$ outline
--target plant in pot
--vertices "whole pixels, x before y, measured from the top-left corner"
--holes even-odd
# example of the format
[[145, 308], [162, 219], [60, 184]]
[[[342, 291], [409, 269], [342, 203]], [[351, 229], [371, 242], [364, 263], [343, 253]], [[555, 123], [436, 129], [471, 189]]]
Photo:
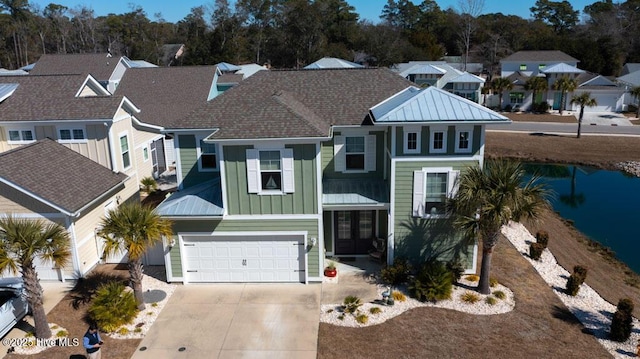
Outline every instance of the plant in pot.
[[335, 277], [337, 274], [337, 270], [334, 262], [332, 261], [330, 261], [324, 270], [324, 275], [327, 277]]

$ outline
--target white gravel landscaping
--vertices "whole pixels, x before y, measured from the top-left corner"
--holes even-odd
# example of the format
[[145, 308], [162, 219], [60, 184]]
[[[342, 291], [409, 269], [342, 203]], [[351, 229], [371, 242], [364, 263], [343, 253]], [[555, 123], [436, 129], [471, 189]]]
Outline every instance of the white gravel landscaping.
[[[395, 301], [395, 305], [389, 306], [372, 303], [364, 303], [360, 308], [360, 312], [368, 316], [368, 322], [365, 324], [358, 323], [353, 315], [341, 312], [341, 304], [330, 304], [321, 306], [321, 311], [320, 322], [341, 326], [354, 327], [362, 327], [380, 324], [388, 320], [401, 314], [410, 309], [418, 307], [428, 307], [445, 308], [478, 315], [489, 315], [505, 313], [513, 310], [515, 303], [513, 293], [510, 289], [499, 284], [491, 288], [492, 292], [501, 291], [507, 296], [502, 300], [498, 299], [495, 305], [488, 305], [485, 300], [490, 295], [482, 295], [474, 291], [478, 282], [470, 282], [463, 277], [460, 281], [460, 285], [454, 285], [451, 299], [439, 301], [435, 303], [423, 303], [408, 296], [408, 294], [405, 302]], [[462, 301], [460, 297], [467, 292], [472, 292], [478, 295], [480, 300], [473, 304]], [[371, 314], [369, 310], [373, 307], [377, 307], [381, 309], [381, 313]], [[387, 290], [386, 286], [379, 285], [377, 290], [381, 293]], [[394, 290], [402, 291], [406, 296], [406, 291], [395, 288]], [[338, 318], [343, 315], [343, 319]]]
[[[166, 283], [148, 275], [144, 275], [142, 286], [144, 293], [146, 308], [138, 314], [130, 324], [121, 327], [126, 329], [127, 334], [119, 334], [118, 331], [112, 333], [108, 333], [109, 337], [116, 339], [140, 339], [144, 337], [153, 324], [175, 290], [175, 285]], [[155, 294], [160, 294], [161, 300], [155, 301]]]
[[616, 310], [616, 306], [606, 301], [594, 290], [585, 283], [581, 286], [577, 296], [573, 297], [563, 293], [570, 273], [557, 263], [556, 259], [549, 250], [545, 249], [539, 261], [535, 261], [529, 257], [529, 244], [535, 242], [535, 238], [521, 223], [511, 223], [502, 228], [502, 233], [533, 266], [550, 286], [554, 292], [566, 306], [586, 328], [590, 330], [602, 345], [616, 358], [622, 358], [635, 357], [637, 343], [640, 338], [640, 323], [635, 317], [633, 321], [633, 329], [630, 339], [623, 343], [619, 343], [607, 339], [613, 314]]

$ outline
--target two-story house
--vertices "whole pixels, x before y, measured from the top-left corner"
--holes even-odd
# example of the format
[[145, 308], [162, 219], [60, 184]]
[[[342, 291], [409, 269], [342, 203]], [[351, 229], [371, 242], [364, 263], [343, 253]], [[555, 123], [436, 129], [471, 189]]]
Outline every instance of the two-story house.
[[444, 259], [459, 258], [470, 272], [475, 270], [476, 245], [459, 239], [444, 213], [444, 201], [455, 192], [455, 180], [459, 172], [483, 162], [485, 126], [510, 120], [473, 102], [435, 87], [424, 89], [386, 69], [332, 69], [328, 70], [266, 71], [258, 73], [166, 127], [165, 131], [174, 135], [177, 160], [177, 174], [180, 190], [166, 199], [157, 209], [161, 215], [174, 221], [174, 234], [165, 257], [168, 280], [186, 282], [300, 282], [321, 281], [325, 256], [366, 256], [373, 238], [382, 238], [387, 246], [387, 262], [401, 255], [417, 262], [433, 257]]
[[443, 61], [412, 61], [407, 63], [395, 64], [395, 68], [401, 76], [421, 86], [434, 86], [445, 90], [478, 103], [485, 81], [483, 78], [468, 72], [462, 71]]

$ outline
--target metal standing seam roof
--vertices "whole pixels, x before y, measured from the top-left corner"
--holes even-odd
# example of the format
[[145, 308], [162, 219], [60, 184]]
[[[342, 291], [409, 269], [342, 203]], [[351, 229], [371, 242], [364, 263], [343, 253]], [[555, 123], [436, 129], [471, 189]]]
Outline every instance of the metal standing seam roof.
[[429, 64], [426, 65], [418, 64], [407, 69], [399, 73], [403, 77], [415, 74], [425, 74], [444, 75], [447, 71], [435, 65]]
[[237, 71], [241, 69], [239, 66], [225, 62], [221, 62], [215, 65], [218, 69], [223, 72], [233, 72]]
[[552, 65], [541, 70], [540, 72], [542, 72], [546, 74], [549, 73], [584, 73], [585, 71], [577, 68], [577, 67], [572, 66], [565, 63], [560, 63], [558, 64]]
[[222, 201], [222, 192], [220, 180], [221, 179], [217, 178], [188, 188], [172, 194], [167, 198], [156, 208], [156, 212], [161, 216], [170, 217], [209, 216], [214, 217], [222, 216], [224, 212]]
[[304, 69], [319, 69], [342, 68], [363, 68], [364, 66], [353, 62], [337, 58], [329, 57], [324, 57], [304, 67]]
[[617, 81], [622, 82], [628, 84], [632, 86], [640, 86], [640, 71], [636, 71], [623, 76], [617, 78]]
[[388, 186], [384, 180], [343, 179], [325, 179], [323, 182], [323, 205], [377, 205], [389, 203]]
[[10, 83], [6, 84], [0, 83], [0, 102], [1, 102], [13, 94], [13, 92], [17, 89], [19, 85], [17, 84]]
[[374, 122], [380, 123], [391, 122], [460, 122], [464, 121], [475, 122], [510, 122], [508, 118], [474, 102], [432, 86], [418, 91], [414, 88], [408, 88], [390, 99], [371, 109]]
[[450, 80], [448, 81], [451, 83], [485, 83], [484, 79], [478, 76], [466, 72], [461, 75]]

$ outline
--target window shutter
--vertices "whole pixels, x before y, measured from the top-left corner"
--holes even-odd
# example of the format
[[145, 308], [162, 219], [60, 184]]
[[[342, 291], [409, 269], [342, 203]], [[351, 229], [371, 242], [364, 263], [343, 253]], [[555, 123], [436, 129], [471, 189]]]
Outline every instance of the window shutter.
[[294, 193], [294, 182], [295, 184], [294, 172], [293, 149], [287, 148], [281, 151], [282, 155], [282, 177], [283, 175], [282, 184], [284, 193]]
[[414, 171], [413, 180], [413, 217], [424, 217], [425, 195], [425, 172], [421, 171]]
[[259, 169], [259, 151], [254, 149], [246, 149], [246, 155], [247, 159], [246, 161], [247, 171], [247, 175], [248, 193], [259, 193], [259, 178], [260, 174]]
[[452, 170], [448, 172], [448, 194], [451, 199], [457, 193], [459, 185], [458, 180], [458, 176], [459, 178], [460, 171], [456, 170]]
[[374, 135], [365, 135], [366, 140], [365, 151], [365, 170], [370, 172], [376, 170], [376, 136]]
[[337, 172], [343, 172], [346, 170], [345, 141], [345, 136], [334, 136], [334, 170]]

